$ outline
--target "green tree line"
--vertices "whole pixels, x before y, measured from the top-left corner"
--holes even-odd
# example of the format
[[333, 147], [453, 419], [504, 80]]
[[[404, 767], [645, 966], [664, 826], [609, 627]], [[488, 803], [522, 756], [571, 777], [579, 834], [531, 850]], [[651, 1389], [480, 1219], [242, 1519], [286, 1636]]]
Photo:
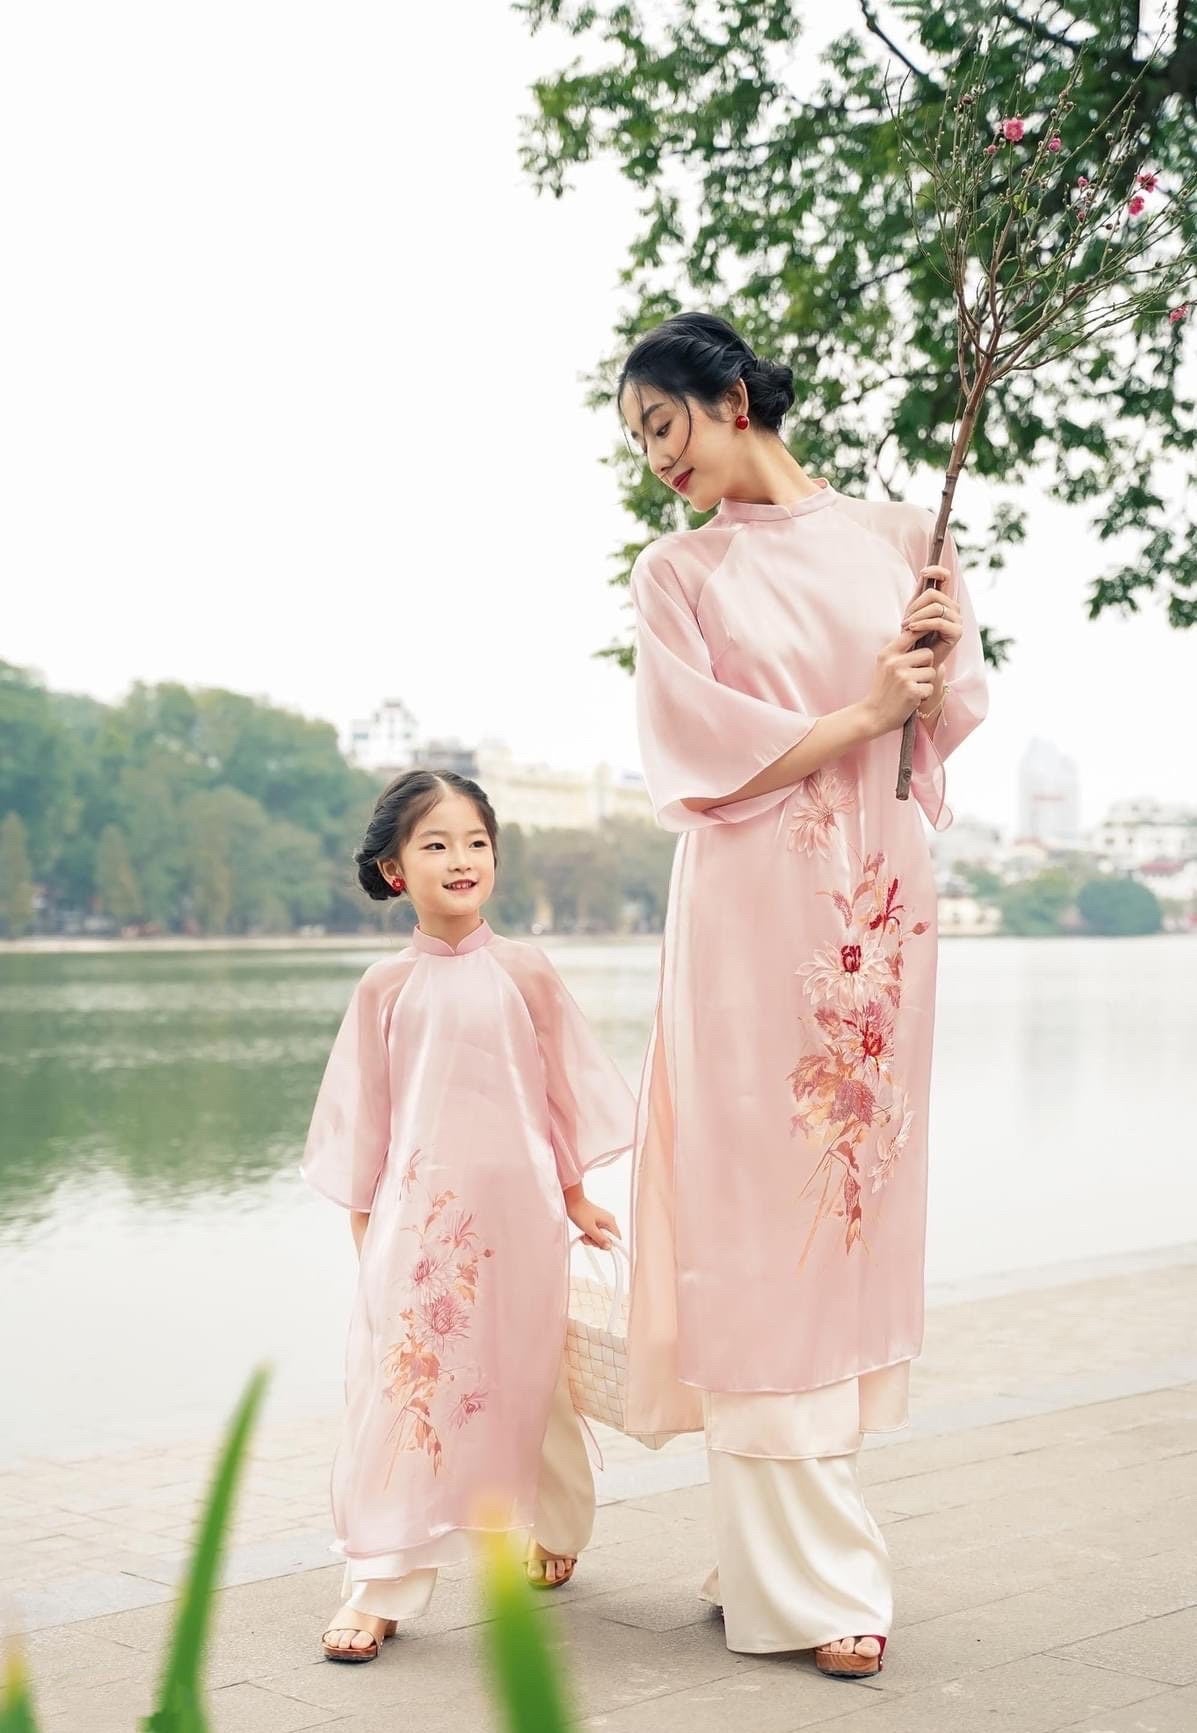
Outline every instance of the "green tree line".
[[[379, 779], [351, 765], [340, 752], [333, 727], [230, 691], [138, 684], [119, 705], [50, 691], [28, 670], [0, 662], [0, 929], [9, 937], [94, 929], [207, 935], [284, 933], [315, 925], [334, 932], [369, 929], [384, 919], [410, 925], [410, 907], [373, 904], [360, 893], [351, 857], [380, 788]], [[513, 826], [502, 829], [500, 888], [491, 912], [504, 927], [519, 931], [542, 919], [562, 930], [601, 931], [661, 925], [673, 843], [653, 826], [624, 821], [590, 832], [555, 831], [525, 837]]]
[[960, 875], [975, 897], [1000, 908], [1002, 933], [1013, 936], [1044, 937], [1072, 933], [1105, 936], [1139, 936], [1159, 933], [1163, 924], [1163, 907], [1151, 889], [1129, 876], [1115, 873], [1095, 875], [1083, 856], [1068, 857], [1030, 877], [1007, 885], [985, 866], [964, 866]]

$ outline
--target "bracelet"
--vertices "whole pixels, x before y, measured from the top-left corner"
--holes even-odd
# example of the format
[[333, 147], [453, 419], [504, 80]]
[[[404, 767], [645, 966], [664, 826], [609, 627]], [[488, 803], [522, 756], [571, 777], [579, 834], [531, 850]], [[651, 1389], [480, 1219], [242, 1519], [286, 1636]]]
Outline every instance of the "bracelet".
[[940, 699], [934, 710], [928, 713], [919, 708], [916, 712], [917, 716], [926, 723], [936, 721], [943, 709], [951, 686], [945, 683]]

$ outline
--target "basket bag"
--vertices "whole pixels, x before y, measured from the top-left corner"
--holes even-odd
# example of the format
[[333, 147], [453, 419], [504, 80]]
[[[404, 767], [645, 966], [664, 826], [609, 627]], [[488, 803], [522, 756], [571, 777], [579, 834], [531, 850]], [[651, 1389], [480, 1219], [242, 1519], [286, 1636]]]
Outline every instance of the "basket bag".
[[614, 1286], [605, 1281], [593, 1248], [586, 1247], [594, 1276], [571, 1275], [565, 1350], [570, 1391], [575, 1409], [588, 1418], [624, 1433], [625, 1429], [625, 1398], [628, 1350], [627, 1339], [628, 1306], [625, 1273], [629, 1254], [615, 1241], [609, 1249], [614, 1265]]

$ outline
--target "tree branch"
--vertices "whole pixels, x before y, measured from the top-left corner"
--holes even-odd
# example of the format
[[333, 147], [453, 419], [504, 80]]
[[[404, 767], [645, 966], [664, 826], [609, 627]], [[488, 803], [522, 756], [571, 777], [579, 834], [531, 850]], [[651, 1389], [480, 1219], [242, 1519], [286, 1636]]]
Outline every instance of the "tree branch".
[[877, 20], [876, 14], [869, 0], [860, 0], [860, 6], [863, 19], [867, 28], [883, 42], [893, 56], [902, 62], [915, 77], [924, 82], [928, 80], [929, 74], [915, 65], [882, 29]]
[[1064, 33], [1054, 31], [1038, 17], [1028, 18], [1024, 17], [1017, 7], [1008, 3], [1003, 3], [999, 8], [999, 13], [1010, 22], [1042, 41], [1047, 41], [1076, 53], [1080, 52], [1084, 45], [1074, 41]]

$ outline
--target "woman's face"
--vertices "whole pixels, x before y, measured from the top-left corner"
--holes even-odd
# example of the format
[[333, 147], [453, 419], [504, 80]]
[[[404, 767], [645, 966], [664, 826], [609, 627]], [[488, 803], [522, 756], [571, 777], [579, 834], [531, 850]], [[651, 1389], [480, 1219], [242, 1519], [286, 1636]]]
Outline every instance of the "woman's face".
[[493, 893], [496, 870], [495, 856], [486, 827], [477, 808], [468, 797], [454, 792], [444, 795], [418, 823], [397, 856], [378, 863], [386, 878], [402, 877], [422, 925], [437, 919], [444, 921], [479, 912]]
[[725, 497], [734, 497], [733, 477], [741, 454], [745, 434], [735, 427], [735, 416], [746, 408], [746, 391], [741, 383], [735, 389], [744, 402], [732, 396], [714, 412], [692, 399], [680, 400], [649, 383], [628, 383], [620, 399], [620, 409], [629, 430], [658, 479], [678, 492], [697, 513], [711, 510]]

